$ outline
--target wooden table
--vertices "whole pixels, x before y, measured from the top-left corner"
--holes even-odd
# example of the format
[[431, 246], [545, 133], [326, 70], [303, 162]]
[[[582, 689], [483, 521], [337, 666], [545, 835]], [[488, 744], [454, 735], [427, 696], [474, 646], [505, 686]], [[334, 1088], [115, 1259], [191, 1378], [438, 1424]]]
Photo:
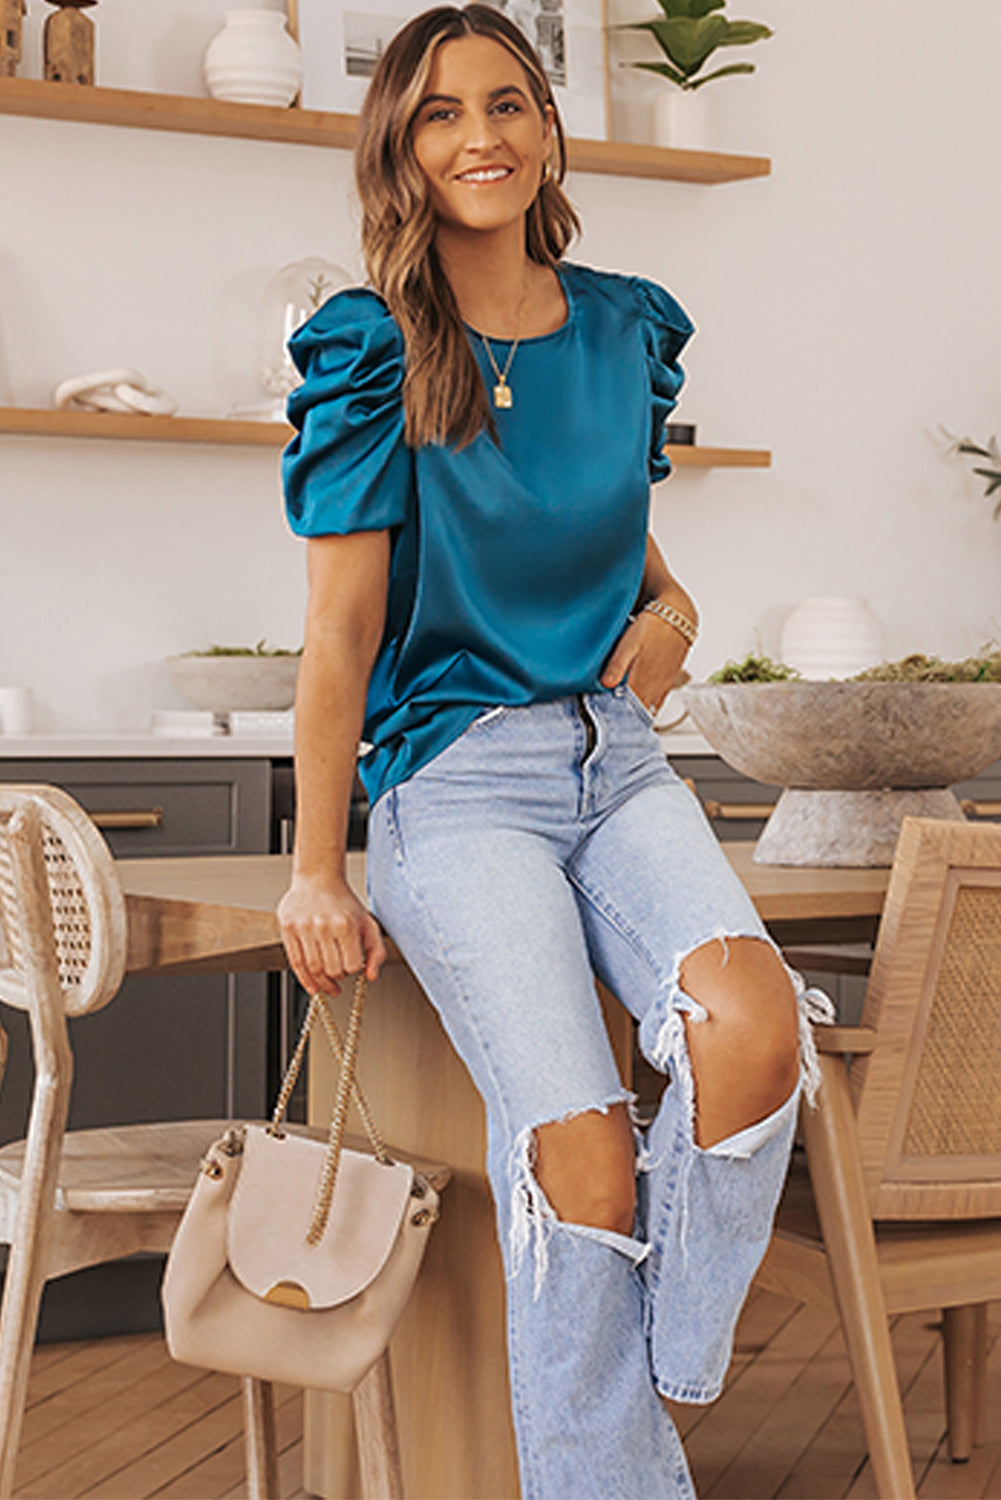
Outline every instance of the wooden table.
[[[433, 1011], [400, 955], [393, 949], [367, 1004], [359, 1073], [377, 1119], [390, 1144], [425, 1158], [449, 1163], [454, 1175], [443, 1200], [443, 1220], [433, 1235], [417, 1288], [392, 1344], [403, 1460], [409, 1500], [508, 1500], [519, 1493], [506, 1373], [502, 1267], [495, 1239], [492, 1202], [484, 1171], [485, 1131], [481, 1101]], [[149, 974], [280, 968], [285, 965], [274, 910], [288, 880], [290, 859], [279, 855], [120, 861], [117, 866], [127, 901], [129, 971]], [[872, 936], [882, 907], [889, 871], [785, 869], [753, 866], [750, 845], [730, 845], [726, 851], [776, 938], [781, 942], [856, 941]], [[307, 1393], [305, 1489], [333, 1500], [359, 1494], [348, 1399]], [[632, 1027], [626, 1012], [609, 996], [603, 996], [613, 1044], [627, 1081], [631, 1071]], [[330, 1064], [319, 1047], [310, 1061], [309, 1104], [323, 1122], [332, 1083]], [[351, 856], [349, 877], [358, 892], [365, 890], [363, 856]]]
[[[249, 971], [286, 967], [274, 909], [289, 880], [290, 856], [248, 855], [117, 861], [117, 867], [126, 897], [129, 931], [128, 970], [135, 973]], [[814, 869], [754, 865], [749, 842], [722, 845], [776, 939], [783, 942], [863, 941], [873, 935], [881, 912], [890, 871], [883, 869]], [[360, 895], [364, 895], [364, 857], [349, 855], [349, 879]]]

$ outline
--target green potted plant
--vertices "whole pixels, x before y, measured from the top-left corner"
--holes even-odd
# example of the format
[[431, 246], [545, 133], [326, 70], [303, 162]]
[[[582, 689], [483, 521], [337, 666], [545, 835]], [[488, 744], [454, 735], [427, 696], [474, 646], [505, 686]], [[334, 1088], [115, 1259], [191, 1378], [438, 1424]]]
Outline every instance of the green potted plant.
[[729, 20], [719, 13], [725, 9], [726, 0], [656, 0], [663, 15], [651, 20], [628, 23], [624, 29], [645, 32], [651, 36], [663, 55], [662, 61], [634, 60], [624, 65], [661, 76], [673, 87], [658, 101], [656, 135], [664, 144], [691, 145], [690, 128], [686, 130], [677, 107], [680, 100], [693, 98], [705, 84], [723, 77], [754, 73], [755, 64], [745, 61], [733, 62], [704, 72], [712, 57], [722, 48], [750, 45], [773, 36], [771, 28], [761, 23], [745, 20]]

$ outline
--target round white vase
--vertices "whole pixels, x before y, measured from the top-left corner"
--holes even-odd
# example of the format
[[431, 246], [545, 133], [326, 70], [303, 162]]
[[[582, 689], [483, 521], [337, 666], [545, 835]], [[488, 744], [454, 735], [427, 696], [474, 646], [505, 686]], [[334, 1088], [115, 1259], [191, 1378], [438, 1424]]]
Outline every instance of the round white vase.
[[803, 678], [815, 680], [848, 678], [883, 660], [885, 655], [884, 633], [879, 620], [863, 599], [854, 597], [813, 597], [803, 599], [787, 618], [781, 632], [780, 649], [781, 661], [797, 669]]
[[665, 80], [654, 103], [654, 136], [656, 144], [683, 149], [710, 150], [715, 148], [717, 140], [718, 97], [709, 89], [685, 90]]
[[230, 102], [285, 107], [291, 104], [302, 84], [301, 50], [286, 29], [286, 16], [280, 11], [257, 9], [227, 10], [224, 28], [214, 37], [205, 54], [204, 70], [207, 86], [214, 97]]

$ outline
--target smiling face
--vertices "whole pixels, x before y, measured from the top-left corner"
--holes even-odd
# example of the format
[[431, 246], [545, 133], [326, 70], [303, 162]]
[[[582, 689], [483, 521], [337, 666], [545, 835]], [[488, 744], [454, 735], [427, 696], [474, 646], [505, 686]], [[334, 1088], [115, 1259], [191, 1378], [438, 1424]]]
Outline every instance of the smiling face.
[[487, 37], [472, 35], [448, 41], [437, 49], [425, 93], [412, 124], [412, 149], [429, 185], [433, 209], [441, 224], [481, 232], [499, 231], [523, 219], [540, 186], [552, 130], [552, 109], [541, 112], [533, 96], [525, 69], [505, 46]]

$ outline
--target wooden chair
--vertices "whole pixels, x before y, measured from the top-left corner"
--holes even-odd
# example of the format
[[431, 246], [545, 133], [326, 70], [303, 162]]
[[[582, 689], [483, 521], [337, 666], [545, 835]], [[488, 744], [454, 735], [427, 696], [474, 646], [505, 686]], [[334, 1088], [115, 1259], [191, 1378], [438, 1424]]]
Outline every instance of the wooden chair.
[[803, 1109], [802, 1121], [809, 1175], [793, 1169], [758, 1283], [806, 1302], [836, 1305], [840, 1312], [879, 1495], [890, 1500], [913, 1498], [914, 1486], [888, 1324], [890, 1313], [942, 1308], [950, 1455], [961, 1462], [983, 1438], [985, 1403], [986, 1304], [1001, 1294], [1001, 827], [907, 818], [899, 840], [860, 1026], [816, 1029], [823, 1081], [816, 1110]]
[[[73, 1068], [66, 1018], [99, 1010], [114, 997], [125, 973], [126, 909], [109, 850], [88, 817], [68, 795], [52, 787], [0, 787], [0, 1001], [28, 1012], [36, 1074], [27, 1139], [0, 1149], [0, 1242], [11, 1245], [0, 1322], [0, 1497], [10, 1497], [41, 1294], [46, 1281], [78, 1269], [140, 1252], [168, 1250], [206, 1148], [226, 1130], [227, 1121], [186, 1121], [66, 1133]], [[363, 1494], [397, 1500], [403, 1493], [388, 1357], [384, 1354], [353, 1395]], [[243, 1383], [248, 1485], [252, 1500], [274, 1500], [278, 1493], [273, 1394], [270, 1383], [247, 1379]], [[446, 1168], [427, 1168], [437, 1188], [448, 1180]], [[6, 1055], [6, 1037], [0, 1027], [0, 1075]]]

